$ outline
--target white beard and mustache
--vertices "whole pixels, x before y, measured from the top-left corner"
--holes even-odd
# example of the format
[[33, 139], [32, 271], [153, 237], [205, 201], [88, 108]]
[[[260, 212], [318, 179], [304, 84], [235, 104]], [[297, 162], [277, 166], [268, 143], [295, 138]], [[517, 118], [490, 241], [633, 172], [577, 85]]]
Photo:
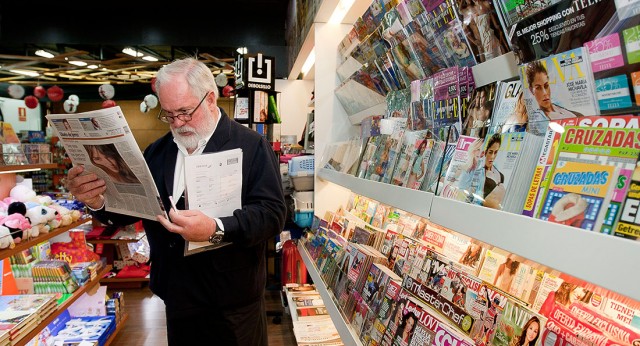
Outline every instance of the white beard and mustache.
[[[183, 146], [189, 150], [194, 150], [198, 148], [199, 141], [207, 137], [213, 130], [215, 126], [215, 121], [210, 111], [206, 110], [203, 123], [197, 128], [192, 127], [187, 123], [179, 128], [171, 128], [171, 131], [176, 141]], [[193, 133], [187, 136], [183, 136], [182, 133]]]

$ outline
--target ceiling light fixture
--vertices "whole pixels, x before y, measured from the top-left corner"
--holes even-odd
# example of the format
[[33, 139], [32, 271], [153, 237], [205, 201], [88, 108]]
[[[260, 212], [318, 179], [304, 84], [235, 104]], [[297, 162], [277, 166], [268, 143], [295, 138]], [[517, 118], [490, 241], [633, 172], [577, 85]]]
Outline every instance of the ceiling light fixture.
[[35, 51], [35, 55], [46, 58], [52, 58], [56, 56], [52, 53], [41, 49]]
[[336, 7], [336, 8], [332, 14], [328, 21], [329, 24], [340, 24], [346, 15], [347, 13], [351, 8], [355, 0], [340, 0], [339, 4]]
[[136, 50], [130, 47], [126, 47], [121, 51], [124, 53], [134, 57], [140, 57], [144, 56], [144, 54], [139, 52]]
[[142, 59], [147, 61], [156, 62], [158, 61], [158, 59], [152, 56], [143, 56]]
[[32, 77], [36, 77], [40, 75], [38, 72], [28, 70], [16, 69], [12, 69], [8, 71], [18, 74], [20, 74]]
[[301, 68], [301, 74], [306, 75], [314, 64], [315, 62], [315, 48], [313, 48], [309, 54], [302, 67]]
[[83, 61], [77, 60], [69, 60], [68, 62], [71, 64], [82, 67], [87, 66], [87, 63]]
[[240, 47], [235, 50], [240, 54], [245, 55], [243, 54], [247, 54], [248, 50], [247, 47]]
[[2, 171], [0, 173], [1, 174], [17, 173], [30, 172], [40, 171], [42, 169], [40, 168], [27, 168], [23, 169], [19, 169]]

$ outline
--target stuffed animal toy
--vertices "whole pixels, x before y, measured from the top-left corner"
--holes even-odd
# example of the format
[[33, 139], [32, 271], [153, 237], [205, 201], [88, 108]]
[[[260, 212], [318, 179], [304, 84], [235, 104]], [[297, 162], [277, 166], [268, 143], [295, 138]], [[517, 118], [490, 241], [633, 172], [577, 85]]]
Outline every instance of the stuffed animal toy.
[[16, 185], [11, 189], [10, 193], [10, 197], [18, 201], [22, 202], [26, 202], [31, 200], [36, 197], [36, 193], [34, 191], [23, 185]]
[[7, 211], [7, 215], [9, 215], [15, 213], [19, 213], [24, 216], [26, 214], [27, 208], [25, 204], [25, 203], [15, 201], [8, 205]]
[[28, 234], [31, 237], [35, 237], [42, 233], [48, 233], [50, 229], [48, 225], [49, 222], [57, 217], [58, 213], [54, 209], [44, 206], [36, 206], [28, 209], [25, 216], [30, 220], [31, 224]]
[[0, 217], [0, 224], [8, 228], [13, 238], [15, 243], [21, 243], [22, 239], [28, 236], [25, 231], [29, 230], [31, 227], [29, 220], [24, 216], [19, 213], [15, 213], [4, 217]]
[[[71, 224], [71, 223], [75, 221], [71, 210], [63, 206], [54, 203], [48, 206], [58, 212], [58, 214], [60, 222], [59, 226], [53, 227], [52, 228], [56, 228], [60, 226], [67, 226]], [[77, 220], [79, 217], [75, 219]]]
[[10, 233], [10, 231], [7, 227], [3, 226], [0, 226], [0, 249], [11, 248], [12, 250], [15, 246], [15, 243], [13, 238]]

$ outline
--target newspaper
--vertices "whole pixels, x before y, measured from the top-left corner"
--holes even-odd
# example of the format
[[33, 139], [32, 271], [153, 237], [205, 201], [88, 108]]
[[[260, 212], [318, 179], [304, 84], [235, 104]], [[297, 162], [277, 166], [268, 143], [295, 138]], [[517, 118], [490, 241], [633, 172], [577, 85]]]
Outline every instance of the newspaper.
[[116, 106], [99, 110], [75, 114], [52, 114], [46, 115], [54, 130], [54, 134], [58, 136], [74, 166], [84, 165], [85, 171], [94, 173], [106, 181], [105, 206], [107, 211], [153, 220], [156, 220], [156, 215], [166, 215], [157, 189], [150, 171], [120, 107]]

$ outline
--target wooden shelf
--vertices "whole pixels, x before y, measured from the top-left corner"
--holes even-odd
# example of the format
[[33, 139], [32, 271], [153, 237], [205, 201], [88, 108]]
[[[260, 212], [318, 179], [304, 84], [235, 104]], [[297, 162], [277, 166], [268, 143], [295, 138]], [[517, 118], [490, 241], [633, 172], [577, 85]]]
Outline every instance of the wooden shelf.
[[84, 285], [80, 287], [66, 300], [59, 305], [53, 313], [43, 320], [29, 333], [19, 340], [15, 345], [20, 346], [25, 345], [32, 339], [45, 327], [55, 319], [81, 296], [91, 288], [100, 282], [100, 278], [112, 269], [111, 265], [106, 265], [98, 274], [95, 279], [89, 281]]
[[101, 283], [115, 283], [134, 282], [149, 282], [150, 279], [147, 277], [144, 278], [105, 278], [101, 280], [100, 279]]
[[49, 233], [41, 234], [37, 237], [31, 239], [27, 241], [24, 241], [16, 245], [13, 249], [8, 249], [10, 248], [0, 250], [0, 259], [4, 259], [29, 248], [35, 245], [51, 238], [55, 236], [63, 233], [75, 228], [92, 220], [91, 216], [82, 218], [75, 222], [67, 226], [61, 227], [55, 229], [50, 231]]
[[124, 313], [121, 319], [117, 325], [114, 331], [109, 337], [105, 343], [104, 346], [109, 346], [114, 340], [124, 325], [128, 318], [128, 314]]
[[114, 244], [131, 243], [135, 243], [139, 241], [145, 237], [146, 236], [144, 232], [140, 232], [140, 234], [137, 238], [133, 239], [86, 239], [87, 244], [88, 243], [95, 244]]
[[0, 173], [4, 172], [13, 171], [24, 171], [38, 169], [54, 169], [58, 167], [58, 163], [52, 163], [50, 164], [34, 164], [18, 165], [14, 165], [0, 166]]

